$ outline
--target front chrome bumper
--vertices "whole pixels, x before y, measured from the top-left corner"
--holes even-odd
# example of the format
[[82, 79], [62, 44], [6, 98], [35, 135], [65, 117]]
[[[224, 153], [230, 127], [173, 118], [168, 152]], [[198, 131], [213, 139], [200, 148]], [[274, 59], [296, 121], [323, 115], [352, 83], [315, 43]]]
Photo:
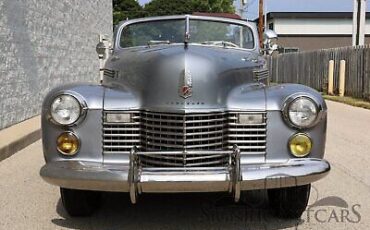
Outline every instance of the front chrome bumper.
[[118, 164], [107, 164], [79, 161], [61, 161], [48, 163], [42, 167], [40, 174], [44, 180], [51, 184], [66, 188], [103, 191], [130, 192], [131, 201], [135, 204], [138, 194], [145, 192], [214, 192], [227, 191], [232, 192], [236, 202], [240, 196], [240, 191], [247, 190], [265, 189], [287, 187], [309, 184], [322, 178], [327, 175], [330, 170], [330, 165], [326, 160], [310, 158], [300, 159], [292, 159], [282, 163], [273, 163], [240, 165], [240, 152], [235, 148], [231, 155], [230, 167], [208, 168], [141, 168], [135, 159], [139, 153], [134, 151], [131, 154], [130, 165]]

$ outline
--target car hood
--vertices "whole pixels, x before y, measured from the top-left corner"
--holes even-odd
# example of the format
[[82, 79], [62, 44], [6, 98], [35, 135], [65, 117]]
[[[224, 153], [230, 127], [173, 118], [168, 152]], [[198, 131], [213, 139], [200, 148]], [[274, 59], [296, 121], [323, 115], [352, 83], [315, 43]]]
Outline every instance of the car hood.
[[130, 49], [114, 53], [107, 63], [106, 68], [114, 71], [114, 76], [106, 77], [103, 84], [109, 87], [106, 93], [105, 102], [105, 109], [120, 109], [124, 107], [160, 110], [176, 110], [188, 111], [206, 109], [246, 109], [265, 110], [265, 96], [264, 85], [255, 81], [253, 71], [257, 68], [261, 68], [266, 62], [255, 52], [248, 52], [242, 50], [205, 46], [190, 45], [186, 47], [182, 45], [161, 45], [161, 46]]

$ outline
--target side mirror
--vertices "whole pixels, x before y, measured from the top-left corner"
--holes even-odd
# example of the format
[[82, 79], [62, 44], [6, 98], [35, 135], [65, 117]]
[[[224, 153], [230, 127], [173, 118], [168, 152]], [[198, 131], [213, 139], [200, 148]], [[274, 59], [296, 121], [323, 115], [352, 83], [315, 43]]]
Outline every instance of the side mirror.
[[106, 59], [109, 55], [111, 50], [111, 43], [108, 37], [109, 36], [103, 35], [99, 35], [99, 42], [96, 47], [96, 51], [99, 57], [99, 58]]
[[266, 30], [264, 33], [264, 39], [272, 40], [273, 39], [277, 39], [278, 37], [278, 36], [275, 31], [271, 30]]
[[278, 37], [278, 35], [272, 30], [266, 30], [264, 33], [264, 51], [268, 53], [269, 55], [273, 55], [271, 54], [278, 49], [278, 45], [276, 44]]

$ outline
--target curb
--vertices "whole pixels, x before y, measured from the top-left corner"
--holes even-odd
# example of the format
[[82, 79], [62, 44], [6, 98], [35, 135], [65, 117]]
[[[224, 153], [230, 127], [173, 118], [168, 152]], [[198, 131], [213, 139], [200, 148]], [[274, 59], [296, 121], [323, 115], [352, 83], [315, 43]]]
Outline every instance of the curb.
[[35, 142], [41, 138], [40, 115], [35, 117], [27, 120], [0, 131], [0, 162], [5, 159], [11, 156], [22, 149]]

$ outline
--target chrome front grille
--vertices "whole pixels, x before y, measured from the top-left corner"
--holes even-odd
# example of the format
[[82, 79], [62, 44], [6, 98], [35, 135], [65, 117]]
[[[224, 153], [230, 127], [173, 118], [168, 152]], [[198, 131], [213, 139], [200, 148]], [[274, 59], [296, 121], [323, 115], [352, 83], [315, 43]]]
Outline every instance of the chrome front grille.
[[[241, 124], [237, 121], [240, 113], [234, 112], [194, 113], [187, 114], [173, 113], [163, 113], [142, 111], [140, 112], [129, 112], [132, 114], [130, 123], [109, 123], [103, 120], [103, 150], [104, 154], [127, 154], [135, 145], [140, 152], [148, 152], [148, 154], [140, 154], [140, 161], [143, 166], [158, 167], [163, 167], [184, 166], [188, 167], [211, 166], [223, 166], [227, 164], [229, 159], [227, 155], [221, 153], [232, 149], [235, 144], [240, 148], [243, 154], [265, 154], [266, 142], [266, 113], [260, 113], [263, 117], [263, 122], [251, 125]], [[182, 154], [166, 154], [166, 152], [177, 152]], [[157, 154], [149, 154], [149, 152], [157, 152]]]
[[142, 148], [147, 151], [154, 151], [159, 150], [161, 151], [176, 150], [180, 151], [185, 150], [221, 150], [227, 145], [224, 134], [227, 123], [227, 118], [224, 113], [202, 114], [167, 114], [147, 112], [143, 112], [141, 115], [142, 123]]
[[105, 122], [106, 115], [104, 113], [103, 130], [103, 154], [117, 154], [126, 153], [130, 151], [134, 147], [141, 148], [141, 130], [140, 113], [135, 112], [131, 112], [132, 116], [132, 122], [128, 123], [111, 123]]

